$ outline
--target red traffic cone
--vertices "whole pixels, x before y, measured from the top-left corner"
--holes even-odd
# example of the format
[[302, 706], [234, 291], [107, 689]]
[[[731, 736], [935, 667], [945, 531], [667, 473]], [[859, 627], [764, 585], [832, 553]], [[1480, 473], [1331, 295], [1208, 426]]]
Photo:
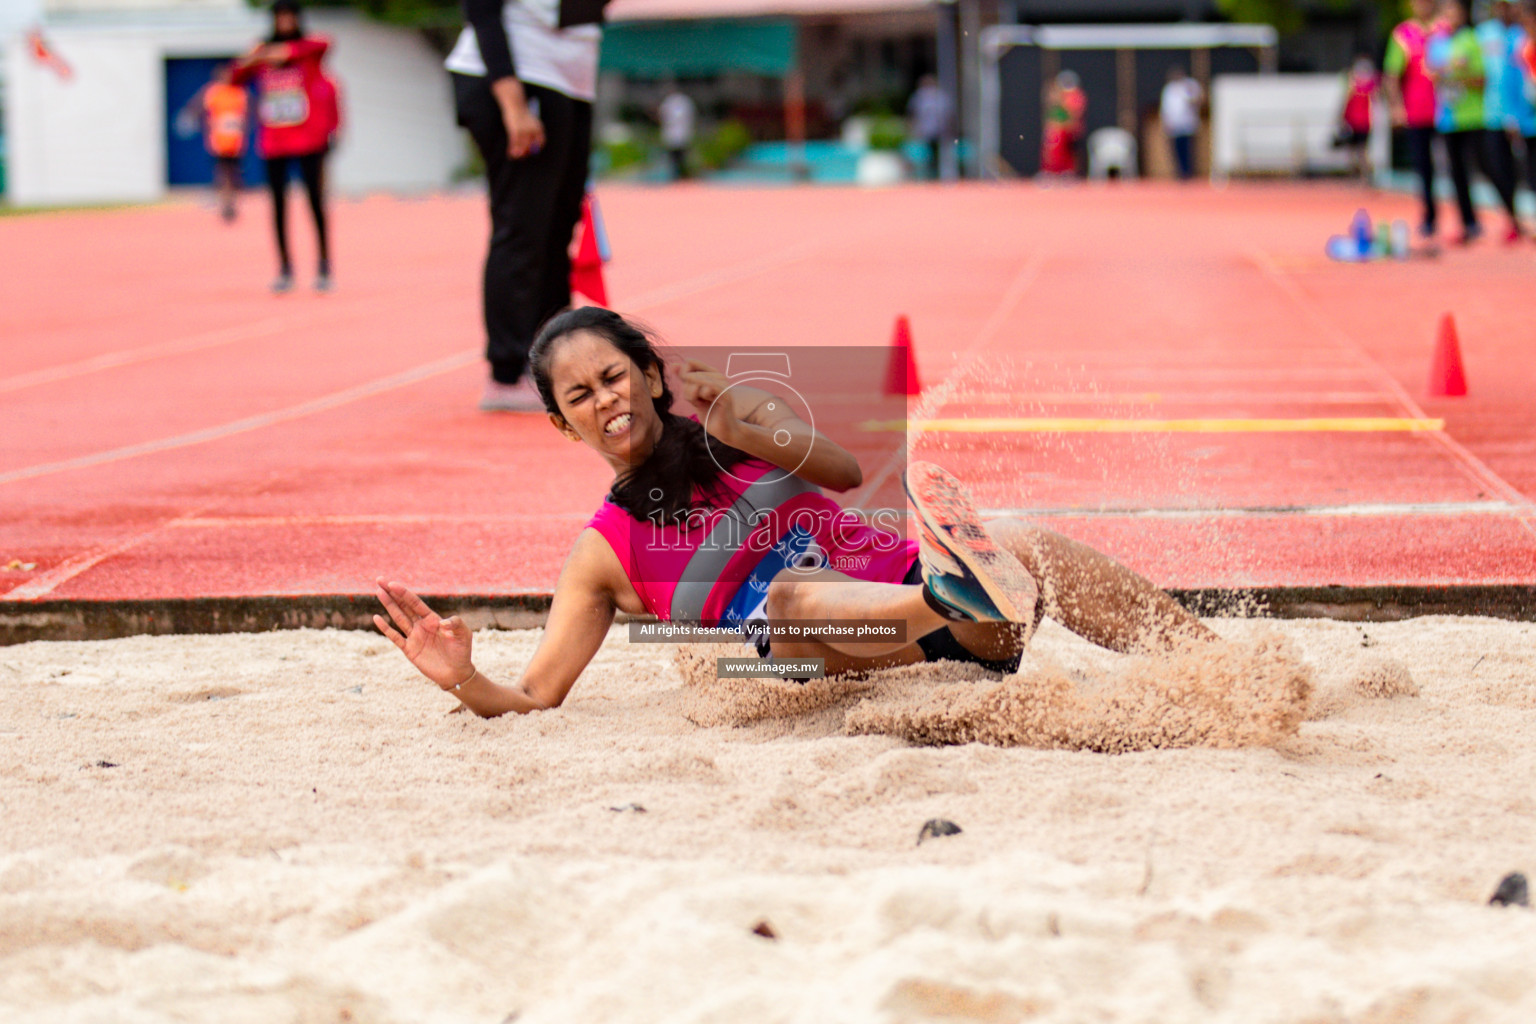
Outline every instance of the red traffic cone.
[[1440, 397], [1465, 396], [1468, 392], [1457, 332], [1452, 315], [1448, 313], [1441, 318], [1430, 372], [1428, 392], [1431, 396]]
[[591, 205], [590, 196], [583, 203], [581, 238], [571, 267], [570, 282], [571, 291], [581, 293], [599, 305], [607, 307], [608, 301], [602, 271], [602, 263]]
[[922, 391], [912, 347], [909, 321], [907, 315], [899, 315], [897, 320], [889, 354], [883, 391], [887, 395], [918, 395]]

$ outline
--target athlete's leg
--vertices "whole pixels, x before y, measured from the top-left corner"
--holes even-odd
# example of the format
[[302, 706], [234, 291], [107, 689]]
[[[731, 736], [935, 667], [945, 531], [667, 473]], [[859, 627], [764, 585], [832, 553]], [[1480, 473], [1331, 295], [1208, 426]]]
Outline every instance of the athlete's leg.
[[589, 165], [592, 128], [592, 105], [554, 92], [544, 109], [546, 132], [557, 132], [557, 138], [549, 144], [551, 160], [560, 162], [551, 172], [552, 195], [549, 201], [553, 215], [544, 243], [542, 283], [534, 323], [539, 324], [573, 304], [570, 288], [571, 264], [569, 252], [577, 224], [581, 218]]
[[[867, 660], [911, 649], [914, 661], [923, 660], [916, 639], [949, 624], [924, 600], [921, 586], [862, 581], [829, 569], [809, 571], [785, 569], [776, 576], [768, 589], [766, 609], [770, 624], [796, 621], [834, 625], [901, 621], [905, 631], [898, 639], [882, 640], [830, 637], [813, 645]], [[820, 656], [800, 653], [807, 642], [775, 637], [772, 650], [776, 656]], [[1008, 625], [986, 624], [993, 629], [1010, 629]]]
[[[1167, 650], [1195, 639], [1215, 639], [1215, 635], [1194, 616], [1148, 580], [1105, 555], [1084, 544], [1017, 519], [1001, 519], [988, 522], [986, 527], [999, 544], [1016, 555], [1040, 586], [1040, 602], [1036, 610], [1093, 643], [1124, 653], [1150, 653]], [[951, 633], [972, 651], [971, 633], [986, 624], [950, 623]], [[979, 634], [979, 642], [990, 641], [992, 633]]]
[[328, 240], [328, 229], [325, 208], [324, 185], [324, 163], [326, 150], [298, 157], [298, 161], [316, 231], [321, 276], [328, 276], [330, 272]]
[[1473, 132], [1473, 153], [1482, 174], [1493, 186], [1511, 222], [1517, 225], [1517, 213], [1514, 200], [1513, 157], [1507, 137], [1502, 130], [1485, 130]]
[[545, 316], [545, 279], [548, 257], [547, 244], [553, 229], [558, 180], [574, 138], [559, 116], [565, 108], [557, 92], [525, 83], [524, 90], [530, 100], [538, 99], [547, 135], [542, 150], [514, 160], [508, 155], [508, 137], [497, 101], [483, 78], [453, 74], [459, 123], [467, 128], [486, 166], [491, 233], [482, 279], [483, 314], [487, 337], [486, 357], [496, 382], [511, 385], [523, 378], [532, 342]]
[[1518, 187], [1518, 168], [1512, 140], [1509, 134], [1503, 129], [1486, 129], [1485, 134], [1485, 153], [1491, 165], [1490, 170], [1501, 177], [1510, 194], [1512, 196]]
[[1443, 134], [1453, 186], [1465, 236], [1475, 235], [1480, 229], [1477, 214], [1471, 198], [1469, 161], [1474, 143], [1470, 140], [1473, 133], [1466, 131], [1454, 131]]
[[[1041, 594], [1035, 617], [1047, 616], [1092, 643], [1123, 653], [1157, 653], [1196, 640], [1213, 640], [1217, 637], [1193, 615], [1148, 580], [1089, 546], [1013, 518], [989, 522], [986, 527], [999, 544], [1012, 552], [1038, 581]], [[807, 573], [785, 569], [770, 586], [767, 607], [770, 623], [796, 620], [826, 623], [851, 623], [899, 620], [906, 626], [903, 640], [878, 643], [831, 638], [818, 642], [774, 640], [775, 656], [821, 657], [829, 650], [854, 658], [853, 666], [870, 669], [874, 658], [897, 654], [912, 662], [923, 660], [915, 640], [945, 626], [965, 649], [987, 660], [1006, 660], [1021, 652], [1026, 632], [1014, 624], [957, 622], [940, 617], [923, 597], [920, 586], [866, 582], [829, 570]]]
[[231, 221], [235, 218], [238, 181], [238, 163], [235, 157], [218, 157], [215, 162], [215, 180], [221, 215], [225, 221]]
[[1434, 129], [1427, 127], [1411, 127], [1404, 130], [1413, 164], [1420, 181], [1420, 195], [1422, 207], [1420, 233], [1425, 236], [1434, 237], [1437, 226], [1437, 204], [1434, 192], [1434, 170], [1433, 147]]
[[909, 644], [889, 653], [872, 656], [846, 653], [821, 642], [812, 640], [787, 641], [774, 640], [771, 653], [776, 660], [795, 659], [818, 659], [822, 661], [824, 674], [829, 677], [856, 672], [865, 672], [920, 663], [926, 660], [923, 650], [915, 644]]
[[286, 227], [286, 199], [288, 167], [288, 158], [278, 157], [265, 159], [266, 174], [272, 201], [274, 230], [280, 265], [280, 274], [291, 275], [291, 266]]

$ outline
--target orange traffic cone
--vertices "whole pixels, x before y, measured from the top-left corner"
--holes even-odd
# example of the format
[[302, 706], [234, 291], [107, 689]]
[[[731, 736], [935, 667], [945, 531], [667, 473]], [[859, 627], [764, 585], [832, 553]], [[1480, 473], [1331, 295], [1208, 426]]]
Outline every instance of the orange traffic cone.
[[598, 305], [607, 306], [608, 302], [602, 271], [602, 263], [591, 205], [590, 197], [583, 200], [581, 238], [571, 267], [570, 286], [572, 292], [578, 292], [586, 296]]
[[1429, 395], [1437, 397], [1465, 396], [1468, 392], [1457, 332], [1452, 315], [1448, 313], [1441, 318], [1429, 378]]
[[912, 347], [909, 321], [907, 315], [900, 315], [897, 319], [889, 354], [883, 391], [887, 395], [918, 395], [922, 391]]

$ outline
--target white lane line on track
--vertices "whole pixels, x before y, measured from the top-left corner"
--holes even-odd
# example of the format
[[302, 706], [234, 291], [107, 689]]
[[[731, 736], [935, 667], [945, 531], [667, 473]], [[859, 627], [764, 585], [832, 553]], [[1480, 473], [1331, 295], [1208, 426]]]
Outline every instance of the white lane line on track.
[[95, 453], [71, 459], [25, 467], [0, 474], [0, 485], [51, 474], [111, 463], [159, 452], [201, 444], [336, 408], [366, 398], [428, 379], [467, 365], [480, 356], [478, 350], [461, 353], [399, 373], [368, 382], [286, 408], [187, 433]]
[[[201, 430], [52, 463], [41, 464], [0, 473], [0, 484], [122, 460], [156, 452], [199, 444], [315, 413], [450, 371], [472, 362], [477, 353], [465, 352], [389, 377], [366, 383], [284, 409]], [[802, 259], [817, 247], [820, 243], [799, 243], [735, 267], [703, 274], [671, 286], [642, 294], [630, 308], [638, 312], [669, 301], [735, 282]], [[205, 344], [222, 344], [231, 338]]]
[[226, 499], [222, 496], [211, 501], [205, 502], [181, 516], [111, 544], [105, 545], [73, 556], [41, 574], [0, 595], [0, 600], [29, 601], [41, 599], [51, 593], [58, 587], [92, 568], [101, 562], [133, 548], [168, 528], [178, 525], [184, 519], [193, 519], [202, 512], [211, 509]]
[[1017, 408], [1031, 404], [1059, 405], [1219, 405], [1232, 404], [1256, 406], [1321, 405], [1368, 405], [1395, 404], [1395, 400], [1378, 392], [1355, 391], [1281, 392], [1271, 395], [1257, 394], [1252, 391], [1180, 391], [1163, 389], [1155, 391], [1113, 391], [1095, 392], [1090, 390], [1016, 393], [966, 392], [963, 407], [970, 409], [980, 406], [995, 405]]
[[[115, 462], [157, 452], [201, 444], [335, 408], [455, 370], [474, 361], [480, 355], [477, 351], [463, 353], [281, 410], [250, 417], [216, 427], [64, 461], [0, 474], [0, 484], [42, 475]], [[38, 600], [107, 559], [123, 553], [182, 520], [194, 518], [228, 499], [222, 496], [129, 537], [76, 555], [0, 596], [0, 600]]]
[[[909, 401], [908, 420], [927, 420], [948, 403], [977, 353], [987, 344], [1015, 310], [1037, 278], [1045, 260], [1045, 250], [1036, 250], [1024, 261], [991, 314], [969, 344], [955, 359], [949, 372], [940, 383], [924, 392], [914, 408]], [[909, 432], [903, 443], [850, 499], [849, 508], [860, 508], [876, 494], [893, 473], [905, 466], [910, 452], [923, 434], [919, 427]]]
[[[1407, 416], [1414, 418], [1426, 418], [1424, 411], [1401, 384], [1350, 335], [1327, 318], [1313, 301], [1264, 252], [1255, 252], [1251, 257], [1265, 277], [1287, 296], [1315, 326], [1332, 339], [1363, 368], [1369, 370], [1380, 388], [1394, 398]], [[1445, 431], [1423, 433], [1426, 440], [1441, 447], [1473, 481], [1520, 508], [1526, 530], [1536, 536], [1536, 503], [1506, 481]]]
[[430, 513], [386, 514], [336, 514], [185, 516], [169, 522], [167, 527], [197, 529], [225, 529], [308, 526], [407, 525], [522, 525], [538, 521], [585, 521], [591, 518], [591, 511], [581, 512], [555, 513], [434, 514]]
[[[1198, 520], [1218, 518], [1335, 517], [1385, 518], [1400, 517], [1479, 515], [1517, 515], [1520, 509], [1503, 501], [1361, 503], [1344, 505], [1148, 508], [1079, 507], [1065, 506], [1029, 508], [983, 508], [978, 511], [987, 517]], [[423, 514], [286, 515], [208, 516], [189, 514], [166, 523], [166, 529], [207, 530], [373, 525], [384, 526], [456, 525], [523, 526], [536, 522], [571, 522], [591, 518], [588, 512], [561, 513]]]
[[[449, 372], [478, 360], [479, 350], [458, 354], [402, 373], [362, 384], [285, 409], [194, 432], [0, 474], [0, 484], [109, 463], [167, 450], [201, 444], [321, 412]], [[732, 268], [713, 271], [639, 296], [629, 308], [635, 312], [747, 278], [803, 259], [821, 244], [804, 241]], [[202, 505], [195, 510], [173, 517], [135, 536], [76, 555], [1, 596], [2, 600], [38, 600], [105, 560], [131, 548], [182, 519], [194, 518], [212, 506]]]
[[1523, 509], [1505, 501], [1469, 501], [1465, 502], [1415, 502], [1403, 503], [1369, 502], [1342, 505], [1161, 508], [1084, 508], [1062, 507], [1030, 508], [988, 508], [979, 510], [983, 516], [1033, 518], [1125, 518], [1175, 520], [1308, 517], [1327, 518], [1452, 517], [1466, 515], [1493, 515], [1518, 516]]
[[374, 303], [355, 303], [298, 317], [291, 313], [200, 333], [192, 336], [114, 352], [0, 379], [0, 394], [168, 357], [266, 337], [298, 327], [309, 327], [344, 319], [351, 315], [374, 312], [379, 307]]
[[803, 260], [823, 244], [816, 241], [802, 241], [745, 263], [700, 275], [672, 285], [667, 285], [642, 293], [623, 306], [626, 311], [640, 312], [728, 284], [735, 283]]
[[1023, 433], [1195, 433], [1204, 434], [1334, 432], [1414, 432], [1443, 430], [1444, 421], [1437, 419], [1414, 420], [1391, 417], [1363, 417], [1232, 419], [1227, 418], [1175, 419], [1053, 417], [1017, 418], [1013, 417], [971, 417], [954, 419], [867, 421], [857, 426], [865, 432], [901, 432], [913, 430], [919, 433], [994, 434]]

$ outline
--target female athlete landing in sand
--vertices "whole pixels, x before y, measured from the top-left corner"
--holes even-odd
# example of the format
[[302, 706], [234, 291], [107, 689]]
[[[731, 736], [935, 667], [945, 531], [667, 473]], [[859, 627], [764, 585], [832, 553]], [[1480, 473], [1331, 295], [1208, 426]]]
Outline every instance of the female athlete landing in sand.
[[[390, 619], [375, 615], [375, 624], [424, 675], [483, 717], [558, 707], [604, 640], [617, 611], [744, 629], [763, 657], [823, 659], [829, 675], [943, 659], [975, 662], [996, 671], [1016, 670], [1023, 647], [1044, 614], [1094, 643], [1124, 652], [1151, 652], [1213, 635], [1191, 615], [1140, 576], [1084, 545], [1011, 518], [982, 526], [957, 482], [936, 465], [913, 463], [905, 481], [921, 527], [918, 543], [874, 527], [821, 494], [821, 487], [843, 492], [861, 483], [861, 471], [853, 455], [813, 429], [768, 392], [736, 385], [706, 365], [690, 361], [680, 374], [684, 397], [703, 414], [703, 423], [674, 414], [660, 356], [645, 333], [611, 311], [591, 306], [560, 314], [543, 328], [530, 353], [532, 375], [557, 431], [598, 451], [616, 473], [608, 498], [577, 539], [557, 583], [544, 636], [517, 683], [497, 684], [477, 671], [471, 660], [472, 631], [457, 617], [442, 619], [403, 585], [379, 580], [379, 596]], [[771, 624], [789, 622], [905, 622], [908, 641], [780, 640]]]

